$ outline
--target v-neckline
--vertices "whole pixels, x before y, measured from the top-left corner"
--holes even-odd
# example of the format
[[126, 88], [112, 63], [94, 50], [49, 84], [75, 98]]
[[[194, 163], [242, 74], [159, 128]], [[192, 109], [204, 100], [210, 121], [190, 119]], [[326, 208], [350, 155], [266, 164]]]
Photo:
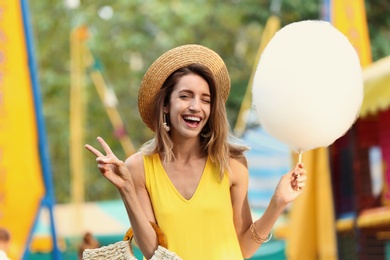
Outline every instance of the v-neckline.
[[171, 187], [178, 196], [179, 198], [188, 203], [192, 201], [196, 196], [200, 188], [204, 178], [206, 170], [208, 166], [209, 162], [209, 157], [207, 156], [205, 165], [204, 165], [201, 177], [200, 178], [195, 190], [191, 197], [188, 199], [185, 198], [179, 191], [173, 183], [170, 178], [163, 165], [160, 156], [159, 158], [159, 162], [160, 166], [162, 169], [166, 178], [167, 178], [168, 182], [169, 183]]

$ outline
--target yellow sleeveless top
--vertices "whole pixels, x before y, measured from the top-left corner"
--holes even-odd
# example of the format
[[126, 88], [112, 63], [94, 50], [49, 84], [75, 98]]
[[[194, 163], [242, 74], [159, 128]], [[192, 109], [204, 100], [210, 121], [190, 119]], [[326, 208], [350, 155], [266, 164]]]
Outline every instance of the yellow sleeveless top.
[[231, 203], [229, 179], [227, 173], [220, 182], [219, 174], [209, 158], [208, 158], [200, 181], [196, 190], [191, 199], [187, 200], [180, 194], [170, 180], [163, 167], [158, 153], [150, 156], [144, 156], [145, 175], [146, 187], [149, 193], [157, 223], [162, 229], [166, 236], [168, 244], [168, 249], [176, 253], [184, 260], [205, 260], [232, 260], [243, 259], [233, 221], [233, 212]]

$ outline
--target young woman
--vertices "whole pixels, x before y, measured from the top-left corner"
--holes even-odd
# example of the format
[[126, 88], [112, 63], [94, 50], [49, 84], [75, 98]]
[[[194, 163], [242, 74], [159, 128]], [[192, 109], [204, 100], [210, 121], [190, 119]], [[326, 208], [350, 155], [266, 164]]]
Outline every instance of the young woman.
[[274, 224], [287, 205], [297, 197], [305, 186], [306, 176], [305, 168], [300, 164], [282, 177], [276, 188], [268, 207], [260, 219], [253, 222], [247, 196], [248, 188], [248, 168], [244, 153], [248, 148], [233, 143], [227, 119], [225, 105], [230, 89], [230, 80], [226, 66], [218, 54], [204, 46], [196, 45], [185, 45], [173, 49], [165, 53], [153, 63], [144, 76], [140, 87], [138, 101], [140, 114], [144, 122], [155, 134], [155, 138], [145, 144], [139, 152], [129, 157], [124, 163], [115, 156], [102, 138], [98, 137], [98, 141], [103, 147], [105, 154], [86, 144], [87, 149], [97, 156], [98, 168], [103, 175], [116, 186], [124, 202], [137, 244], [146, 258], [151, 258], [158, 245], [157, 235], [150, 222], [157, 224], [165, 234], [169, 249], [185, 260], [198, 259], [241, 259], [251, 257], [263, 242], [267, 240]]

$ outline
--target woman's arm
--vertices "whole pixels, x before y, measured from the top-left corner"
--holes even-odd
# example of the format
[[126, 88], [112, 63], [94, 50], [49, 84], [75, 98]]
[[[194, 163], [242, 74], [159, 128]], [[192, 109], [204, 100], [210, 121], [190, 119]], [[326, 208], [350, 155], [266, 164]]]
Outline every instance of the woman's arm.
[[[233, 159], [231, 161], [231, 195], [235, 226], [241, 249], [244, 258], [248, 258], [252, 256], [261, 245], [260, 241], [256, 242], [253, 233], [261, 238], [266, 238], [271, 231], [277, 219], [281, 215], [287, 204], [294, 200], [301, 192], [305, 184], [306, 176], [306, 171], [304, 170], [302, 165], [298, 165], [291, 171], [283, 176], [276, 187], [275, 192], [264, 214], [253, 223], [247, 195], [248, 191], [248, 183], [249, 175], [245, 157], [239, 160]], [[253, 228], [251, 232], [251, 224], [254, 223]]]
[[157, 236], [149, 221], [155, 222], [151, 203], [145, 187], [144, 170], [142, 155], [138, 153], [133, 155], [126, 160], [126, 164], [115, 156], [109, 147], [101, 137], [97, 138], [107, 155], [102, 154], [100, 151], [89, 145], [84, 146], [97, 157], [98, 167], [103, 176], [116, 186], [123, 200], [138, 245], [143, 254], [147, 259], [151, 258], [158, 245]]
[[[132, 179], [133, 179], [135, 195], [133, 193], [126, 190], [120, 192], [122, 199], [123, 200], [132, 226], [137, 244], [147, 259], [151, 258], [158, 245], [157, 236], [155, 231], [149, 222], [156, 223], [152, 206], [149, 195], [146, 188], [145, 181], [145, 172], [144, 168], [143, 157], [141, 153], [136, 153], [127, 159], [125, 163], [131, 174]], [[135, 197], [136, 202], [131, 200]], [[135, 203], [137, 206], [133, 207]]]

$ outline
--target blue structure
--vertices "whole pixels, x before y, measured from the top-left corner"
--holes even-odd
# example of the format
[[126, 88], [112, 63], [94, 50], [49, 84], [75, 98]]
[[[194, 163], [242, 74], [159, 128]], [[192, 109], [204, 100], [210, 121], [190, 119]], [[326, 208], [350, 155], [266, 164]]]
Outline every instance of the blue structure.
[[[43, 177], [45, 188], [45, 194], [43, 199], [42, 199], [40, 208], [47, 207], [50, 213], [51, 225], [51, 233], [53, 241], [53, 259], [61, 259], [61, 254], [57, 244], [56, 233], [54, 222], [53, 207], [54, 209], [55, 201], [51, 171], [50, 158], [48, 152], [48, 147], [46, 135], [45, 123], [42, 110], [42, 102], [40, 92], [38, 76], [38, 71], [36, 61], [34, 54], [34, 45], [31, 21], [29, 11], [29, 5], [27, 0], [21, 0], [21, 5], [23, 16], [23, 22], [25, 34], [28, 58], [28, 62], [33, 91], [36, 119], [38, 134], [39, 148]], [[27, 248], [22, 259], [27, 259], [30, 253]], [[30, 244], [32, 236], [32, 231], [26, 244]], [[38, 216], [37, 217], [34, 225], [36, 225]]]

